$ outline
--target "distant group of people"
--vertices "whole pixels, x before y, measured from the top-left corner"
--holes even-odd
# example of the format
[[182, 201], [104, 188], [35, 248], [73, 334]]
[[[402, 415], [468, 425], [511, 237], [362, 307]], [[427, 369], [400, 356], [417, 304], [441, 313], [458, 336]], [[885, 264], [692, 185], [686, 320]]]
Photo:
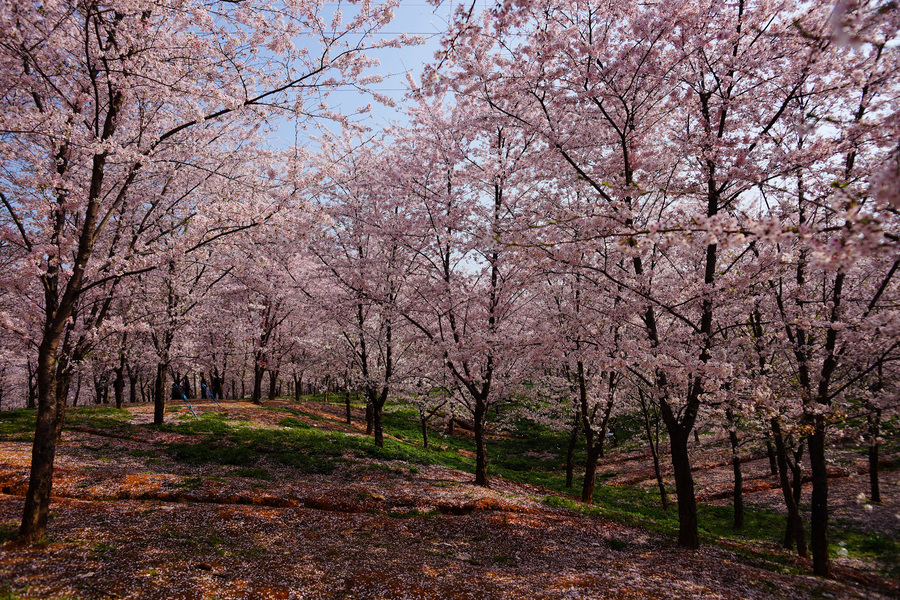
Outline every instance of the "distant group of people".
[[[223, 398], [223, 379], [219, 377], [212, 377], [211, 381], [208, 385], [204, 372], [200, 372], [200, 399], [219, 400]], [[171, 399], [175, 400], [192, 399], [195, 397], [189, 378], [186, 374], [180, 382], [177, 378], [172, 382], [171, 393]]]

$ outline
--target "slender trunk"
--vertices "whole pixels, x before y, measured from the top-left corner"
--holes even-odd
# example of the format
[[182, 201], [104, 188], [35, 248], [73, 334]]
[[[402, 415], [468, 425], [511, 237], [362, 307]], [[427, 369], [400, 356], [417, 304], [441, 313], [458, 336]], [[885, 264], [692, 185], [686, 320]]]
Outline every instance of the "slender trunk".
[[736, 425], [734, 415], [730, 407], [726, 409], [726, 414], [729, 424], [729, 438], [731, 447], [734, 483], [733, 503], [734, 515], [734, 529], [739, 530], [743, 529], [744, 525], [744, 509], [742, 493], [743, 489], [739, 452], [739, 440], [736, 429]]
[[157, 371], [154, 389], [154, 425], [161, 425], [163, 422], [166, 404], [166, 375], [168, 368], [168, 364], [164, 362], [160, 362], [157, 366]]
[[830, 562], [828, 552], [828, 488], [825, 449], [825, 420], [823, 415], [814, 415], [814, 431], [808, 438], [809, 452], [812, 475], [811, 513], [811, 529], [810, 544], [813, 557], [813, 568], [814, 574], [824, 577], [830, 577]]
[[424, 412], [420, 412], [420, 417], [421, 427], [423, 439], [423, 447], [427, 449], [428, 447], [428, 434], [427, 423], [428, 419]]
[[38, 391], [36, 371], [33, 369], [30, 359], [27, 362], [27, 381], [28, 393], [26, 406], [30, 409], [36, 408], [37, 404]]
[[581, 501], [589, 504], [593, 502], [593, 498], [596, 475], [597, 461], [603, 453], [603, 439], [612, 403], [607, 403], [607, 409], [599, 435], [595, 432], [592, 425], [593, 413], [589, 410], [584, 362], [579, 359], [576, 365], [577, 369], [576, 374], [578, 386], [581, 423], [585, 438], [587, 455], [582, 490]]
[[129, 403], [134, 405], [137, 401], [137, 379], [131, 375], [129, 378]]
[[388, 398], [389, 388], [385, 384], [373, 405], [375, 442], [377, 447], [383, 447], [383, 409]]
[[82, 377], [79, 372], [74, 396], [72, 406], [77, 406], [80, 395], [81, 388], [82, 382]]
[[345, 389], [345, 416], [347, 425], [352, 424], [351, 413], [351, 392], [349, 386]]
[[870, 488], [870, 501], [874, 503], [881, 503], [879, 480], [879, 444], [881, 409], [871, 406], [871, 411], [868, 417], [869, 440], [868, 453]]
[[772, 476], [778, 476], [778, 468], [775, 450], [768, 429], [765, 429], [765, 440], [767, 451], [767, 455], [769, 460], [770, 472]]
[[377, 406], [373, 406], [373, 428], [375, 445], [378, 447], [383, 447], [384, 443], [383, 418], [383, 414], [381, 408]]
[[114, 394], [116, 409], [122, 409], [124, 402], [124, 389], [125, 385], [124, 376], [124, 368], [120, 368], [116, 370], [116, 377], [114, 381]]
[[679, 425], [668, 429], [678, 505], [679, 517], [679, 546], [686, 548], [695, 549], [699, 547], [699, 539], [697, 509], [688, 448], [689, 431]]
[[475, 398], [476, 401], [474, 413], [474, 430], [476, 446], [476, 461], [475, 484], [488, 487], [487, 464], [487, 458], [485, 438], [485, 423], [487, 408], [483, 398]]
[[777, 418], [772, 418], [771, 425], [775, 445], [780, 484], [788, 514], [788, 518], [784, 541], [784, 548], [791, 549], [796, 544], [798, 555], [804, 557], [808, 556], [808, 552], [803, 528], [802, 519], [788, 476], [788, 468], [787, 451]]
[[643, 391], [639, 391], [645, 429], [650, 447], [654, 466], [654, 470], [663, 510], [667, 512], [669, 503], [667, 494], [661, 472], [659, 452], [659, 426], [658, 413], [656, 419], [655, 428], [651, 428], [651, 421], [649, 408], [644, 398]]
[[280, 371], [278, 370], [269, 370], [269, 400], [274, 401], [276, 397], [278, 379]]
[[582, 490], [581, 501], [588, 504], [592, 504], [595, 486], [597, 465], [600, 453], [600, 445], [593, 442], [593, 435], [588, 435], [587, 456]]
[[802, 494], [802, 466], [803, 444], [801, 440], [796, 449], [792, 451], [793, 457], [793, 461], [788, 455], [788, 466], [791, 472], [792, 478], [792, 491], [795, 504], [799, 507], [801, 502]]
[[366, 409], [366, 435], [373, 435], [374, 431], [374, 418], [373, 405], [370, 399], [369, 400], [367, 396]]
[[259, 360], [254, 367], [254, 381], [251, 401], [255, 404], [260, 405], [262, 394], [261, 389], [262, 379], [265, 372], [265, 368], [259, 364]]
[[580, 411], [576, 411], [575, 421], [570, 433], [569, 443], [567, 451], [566, 464], [566, 488], [573, 488], [574, 470], [574, 461], [576, 446], [579, 438], [581, 417]]
[[35, 543], [45, 538], [52, 485], [56, 445], [60, 414], [58, 405], [56, 374], [57, 350], [60, 336], [50, 332], [45, 332], [44, 338], [39, 348], [36, 375], [38, 406], [37, 422], [32, 452], [32, 458], [29, 485], [26, 495], [22, 521], [17, 540], [22, 543]]
[[744, 507], [742, 494], [743, 490], [743, 484], [741, 468], [741, 463], [739, 455], [739, 449], [738, 436], [733, 429], [730, 433], [730, 438], [732, 449], [732, 459], [734, 479], [733, 510], [734, 508], [734, 529], [739, 530], [743, 529], [744, 525]]
[[70, 387], [71, 379], [73, 375], [72, 371], [67, 369], [65, 372], [61, 373], [57, 369], [56, 398], [57, 413], [56, 436], [57, 443], [60, 440], [64, 421], [64, 414]]
[[116, 408], [121, 409], [124, 402], [124, 381], [126, 366], [126, 360], [125, 347], [127, 343], [127, 332], [123, 334], [122, 341], [122, 346], [119, 355], [119, 363], [115, 371], [114, 391], [115, 395]]

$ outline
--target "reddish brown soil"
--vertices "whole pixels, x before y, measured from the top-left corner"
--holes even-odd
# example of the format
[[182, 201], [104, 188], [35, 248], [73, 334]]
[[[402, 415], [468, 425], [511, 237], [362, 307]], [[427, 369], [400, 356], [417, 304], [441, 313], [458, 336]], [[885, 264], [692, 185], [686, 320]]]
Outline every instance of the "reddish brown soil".
[[[0, 552], [0, 599], [7, 590], [26, 598], [239, 599], [390, 599], [723, 598], [888, 598], [900, 595], [898, 583], [875, 578], [849, 565], [837, 564], [838, 581], [762, 570], [724, 548], [708, 547], [691, 552], [678, 549], [669, 538], [598, 518], [588, 518], [542, 504], [547, 490], [495, 478], [490, 490], [471, 485], [471, 475], [440, 467], [417, 467], [353, 459], [330, 475], [303, 475], [289, 468], [266, 464], [273, 481], [230, 476], [235, 467], [189, 467], [164, 457], [151, 460], [134, 451], [158, 450], [181, 436], [139, 429], [136, 435], [113, 437], [87, 428], [65, 431], [59, 451], [48, 542], [34, 547], [4, 546]], [[9, 533], [20, 520], [31, 449], [27, 442], [1, 442], [0, 451], [0, 521]], [[620, 473], [611, 479], [652, 485], [646, 459], [634, 454], [604, 464]], [[226, 406], [229, 416], [272, 428], [287, 415], [232, 402]], [[727, 483], [727, 470], [710, 454], [710, 464], [698, 472], [701, 494], [712, 494]], [[342, 408], [308, 404], [304, 409], [325, 419], [311, 424], [358, 433], [360, 428], [341, 424]], [[136, 424], [150, 421], [152, 408], [130, 407]], [[868, 511], [853, 502], [849, 516], [873, 517], [882, 507]], [[853, 495], [859, 479], [840, 478], [850, 490], [833, 496]], [[773, 490], [762, 490], [747, 500], [767, 502]], [[747, 463], [751, 480], [764, 463]], [[897, 500], [895, 479], [884, 492]], [[200, 403], [198, 410], [217, 410], [216, 405]]]

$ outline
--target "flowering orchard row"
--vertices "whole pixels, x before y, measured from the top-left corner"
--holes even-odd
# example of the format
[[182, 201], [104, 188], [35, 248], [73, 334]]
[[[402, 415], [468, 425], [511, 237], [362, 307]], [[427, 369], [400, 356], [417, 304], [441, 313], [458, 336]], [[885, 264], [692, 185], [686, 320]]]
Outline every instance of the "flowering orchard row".
[[[40, 417], [22, 539], [43, 535], [52, 476], [53, 446], [74, 381], [113, 382], [121, 399], [126, 379], [154, 398], [161, 423], [172, 376], [203, 370], [257, 400], [289, 376], [294, 387], [313, 379], [360, 390], [371, 408], [375, 443], [383, 441], [382, 410], [387, 399], [403, 398], [419, 406], [424, 422], [438, 412], [467, 416], [474, 428], [477, 450], [476, 482], [488, 485], [484, 428], [497, 407], [562, 428], [583, 430], [588, 458], [583, 500], [591, 501], [596, 463], [611, 422], [624, 413], [659, 414], [669, 437], [683, 547], [698, 546], [698, 524], [688, 440], [699, 424], [728, 431], [736, 455], [742, 436], [766, 436], [776, 448], [793, 542], [808, 551], [791, 479], [806, 451], [812, 471], [811, 544], [815, 573], [829, 574], [826, 452], [837, 435], [863, 435], [877, 466], [880, 422], [895, 413], [898, 397], [900, 224], [900, 120], [898, 116], [900, 8], [894, 3], [719, 0], [640, 6], [625, 2], [504, 1], [481, 13], [463, 6], [454, 15], [433, 65], [410, 82], [405, 125], [375, 132], [332, 113], [315, 100], [339, 84], [368, 85], [365, 35], [389, 22], [391, 8], [361, 4], [350, 19], [313, 2], [196, 4], [185, 0], [143, 10], [126, 1], [4, 8], [2, 175], [2, 365], [31, 372]], [[289, 114], [302, 126], [327, 116], [342, 126], [323, 130], [314, 148], [267, 151], [261, 139], [277, 115]], [[311, 30], [320, 37], [304, 46], [296, 37]]]

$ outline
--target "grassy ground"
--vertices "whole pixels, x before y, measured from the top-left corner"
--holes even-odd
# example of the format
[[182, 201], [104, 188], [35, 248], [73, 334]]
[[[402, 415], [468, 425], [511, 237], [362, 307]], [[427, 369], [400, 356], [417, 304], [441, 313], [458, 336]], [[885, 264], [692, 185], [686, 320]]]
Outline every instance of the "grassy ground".
[[[275, 426], [266, 427], [228, 415], [228, 410], [202, 412], [198, 420], [185, 409], [173, 409], [178, 418], [161, 426], [131, 424], [132, 412], [104, 407], [77, 408], [68, 413], [66, 428], [101, 430], [110, 435], [132, 437], [145, 430], [178, 435], [176, 440], [150, 449], [132, 450], [129, 455], [149, 462], [167, 460], [187, 465], [227, 467], [224, 477], [245, 477], [264, 483], [273, 479], [267, 464], [285, 465], [303, 473], [328, 475], [352, 459], [373, 459], [357, 470], [406, 470], [412, 474], [422, 465], [439, 465], [471, 473], [475, 472], [474, 439], [463, 432], [451, 436], [432, 429], [429, 434], [430, 448], [424, 448], [417, 412], [400, 405], [387, 406], [384, 421], [387, 437], [383, 448], [376, 447], [370, 438], [336, 430], [343, 404], [324, 405], [320, 396], [305, 400], [321, 404], [322, 412], [305, 406], [261, 407]], [[657, 492], [638, 485], [605, 485], [604, 480], [616, 474], [617, 455], [640, 445], [640, 440], [619, 439], [623, 447], [611, 450], [598, 477], [593, 506], [574, 501], [580, 482], [576, 471], [576, 490], [565, 488], [565, 457], [569, 436], [529, 422], [520, 422], [512, 431], [494, 432], [488, 440], [489, 474], [544, 488], [546, 505], [571, 509], [580, 514], [638, 526], [674, 538], [678, 530], [677, 509], [662, 510]], [[730, 506], [701, 503], [699, 518], [703, 543], [724, 546], [756, 564], [777, 572], [797, 572], [802, 570], [773, 544], [783, 536], [784, 517], [777, 512], [749, 505], [746, 510], [744, 530], [734, 531]], [[883, 577], [900, 578], [900, 538], [870, 532], [847, 524], [839, 524], [831, 530], [831, 543], [834, 554], [875, 564]], [[35, 422], [34, 410], [16, 410], [0, 413], [0, 441], [29, 441]], [[176, 485], [185, 491], [203, 486], [204, 475], [184, 478]], [[108, 445], [93, 448], [99, 460], [116, 460]], [[583, 449], [576, 452], [576, 465], [584, 461]], [[14, 534], [12, 529], [0, 531], [0, 536], [8, 538]], [[0, 589], [0, 600], [13, 596]], [[396, 516], [420, 516], [414, 511]], [[365, 407], [355, 404], [357, 412]]]

